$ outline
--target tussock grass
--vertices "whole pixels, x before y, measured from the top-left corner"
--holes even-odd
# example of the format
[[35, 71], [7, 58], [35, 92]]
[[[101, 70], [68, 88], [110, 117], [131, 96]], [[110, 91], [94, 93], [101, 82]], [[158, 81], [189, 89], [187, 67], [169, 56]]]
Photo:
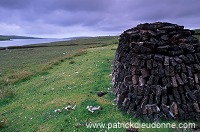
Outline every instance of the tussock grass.
[[[8, 104], [12, 101], [13, 101], [14, 98], [16, 94], [16, 89], [12, 87], [14, 86], [11, 86], [7, 87], [9, 86], [1, 88], [0, 89], [0, 107], [3, 106], [7, 105]], [[2, 114], [0, 117], [0, 121], [2, 121], [2, 122], [1, 126], [5, 126], [6, 125], [2, 125], [6, 122], [1, 120]]]
[[72, 60], [68, 63], [70, 64], [74, 64], [76, 62]]
[[4, 78], [4, 84], [13, 84], [20, 80], [26, 79], [27, 78], [33, 75], [33, 73], [29, 71], [22, 71], [14, 73], [9, 76]]
[[58, 65], [61, 61], [63, 59], [56, 59], [58, 60], [55, 59], [53, 60], [52, 60], [43, 66], [42, 65], [41, 71], [45, 72], [46, 71], [50, 69], [55, 65]]
[[7, 127], [8, 125], [5, 119], [1, 119], [0, 117], [0, 130]]
[[[43, 72], [47, 70], [52, 68], [53, 66], [58, 65], [62, 62], [64, 62], [66, 60], [70, 60], [74, 58], [75, 57], [83, 55], [87, 53], [86, 50], [79, 50], [75, 52], [76, 53], [71, 55], [67, 55], [63, 57], [62, 57], [52, 60], [41, 68], [41, 72], [42, 70]], [[69, 62], [73, 64], [75, 62], [71, 61]]]
[[74, 56], [74, 57], [81, 56], [87, 54], [87, 51], [85, 50], [78, 50]]
[[111, 50], [116, 50], [116, 48], [112, 48]]
[[10, 89], [0, 89], [0, 99], [2, 100], [6, 98], [12, 98], [15, 94], [14, 90]]

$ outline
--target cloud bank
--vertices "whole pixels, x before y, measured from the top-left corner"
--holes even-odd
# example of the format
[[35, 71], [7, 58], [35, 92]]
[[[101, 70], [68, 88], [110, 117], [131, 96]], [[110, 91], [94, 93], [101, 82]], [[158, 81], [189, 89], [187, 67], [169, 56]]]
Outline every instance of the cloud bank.
[[164, 21], [175, 23], [183, 25], [187, 28], [200, 28], [200, 7], [199, 9], [200, 1], [198, 0], [168, 0], [164, 1], [156, 0], [0, 0], [0, 34], [5, 34], [26, 35], [44, 37], [60, 37], [83, 36], [113, 35], [119, 35], [123, 31], [127, 29], [135, 26], [138, 24], [147, 22]]

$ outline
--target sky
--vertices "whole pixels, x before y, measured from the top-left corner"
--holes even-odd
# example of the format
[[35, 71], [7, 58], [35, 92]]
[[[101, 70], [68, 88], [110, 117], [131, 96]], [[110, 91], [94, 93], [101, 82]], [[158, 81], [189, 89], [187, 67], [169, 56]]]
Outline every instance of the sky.
[[185, 26], [186, 28], [193, 29], [200, 28], [200, 0], [0, 0], [0, 35], [22, 35], [40, 37], [56, 37], [63, 38], [81, 36], [96, 36], [119, 35], [125, 30], [134, 27], [139, 24], [149, 22], [159, 22], [157, 21], [174, 23]]

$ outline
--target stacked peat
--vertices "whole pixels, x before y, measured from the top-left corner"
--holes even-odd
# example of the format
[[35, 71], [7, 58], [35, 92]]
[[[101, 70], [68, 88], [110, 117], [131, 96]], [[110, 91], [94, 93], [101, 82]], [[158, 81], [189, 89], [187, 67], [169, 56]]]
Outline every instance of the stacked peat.
[[155, 121], [161, 118], [166, 119], [196, 120], [200, 120], [200, 45], [197, 38], [193, 37], [194, 32], [176, 24], [174, 24], [163, 22], [157, 22], [155, 23], [149, 23], [141, 24], [131, 29], [125, 31], [120, 35], [119, 44], [117, 49], [113, 66], [112, 79], [114, 92], [117, 96], [117, 104], [119, 108], [124, 110], [136, 117], [147, 120]]

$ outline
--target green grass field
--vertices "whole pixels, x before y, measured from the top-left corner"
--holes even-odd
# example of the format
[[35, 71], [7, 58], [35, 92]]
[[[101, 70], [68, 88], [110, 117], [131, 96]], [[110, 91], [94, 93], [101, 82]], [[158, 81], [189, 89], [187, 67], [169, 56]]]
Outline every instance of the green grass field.
[[[49, 68], [54, 64], [58, 63], [63, 60], [75, 54], [80, 54], [82, 53], [84, 49], [92, 47], [103, 46], [109, 45], [113, 43], [117, 43], [117, 37], [99, 37], [97, 38], [80, 39], [69, 41], [61, 42], [57, 42], [46, 44], [34, 45], [33, 44], [31, 48], [22, 48], [24, 47], [18, 49], [4, 50], [0, 50], [0, 84], [8, 84], [17, 82], [19, 80], [35, 74], [39, 72], [44, 71]], [[49, 46], [47, 47], [39, 47], [37, 46]]]
[[[107, 128], [88, 129], [85, 124], [90, 122], [95, 123], [101, 122], [106, 123], [119, 123], [138, 122], [138, 120], [127, 114], [117, 109], [113, 103], [114, 95], [111, 88], [111, 79], [109, 75], [111, 72], [112, 64], [117, 46], [117, 37], [105, 37], [103, 38], [95, 38], [65, 42], [60, 42], [63, 44], [78, 44], [78, 46], [64, 46], [26, 49], [17, 49], [0, 51], [1, 78], [0, 99], [0, 131], [16, 132], [20, 131], [25, 132], [32, 132], [36, 131], [41, 132], [64, 131], [69, 132], [73, 131], [80, 132], [89, 132], [108, 131]], [[172, 132], [183, 131], [179, 129], [161, 129], [149, 128], [147, 129], [138, 129], [142, 132]], [[54, 110], [64, 108], [69, 104], [76, 104], [77, 106], [75, 110], [68, 111], [64, 110], [60, 113], [54, 112]], [[85, 108], [89, 105], [102, 106], [103, 110], [93, 113], [90, 112]], [[95, 93], [99, 91], [106, 91], [109, 93], [102, 97], [98, 97]], [[113, 128], [108, 130], [111, 132], [120, 132], [125, 131], [124, 127], [120, 129]], [[60, 43], [52, 43], [49, 45], [60, 45]], [[175, 121], [170, 121], [171, 123]]]

